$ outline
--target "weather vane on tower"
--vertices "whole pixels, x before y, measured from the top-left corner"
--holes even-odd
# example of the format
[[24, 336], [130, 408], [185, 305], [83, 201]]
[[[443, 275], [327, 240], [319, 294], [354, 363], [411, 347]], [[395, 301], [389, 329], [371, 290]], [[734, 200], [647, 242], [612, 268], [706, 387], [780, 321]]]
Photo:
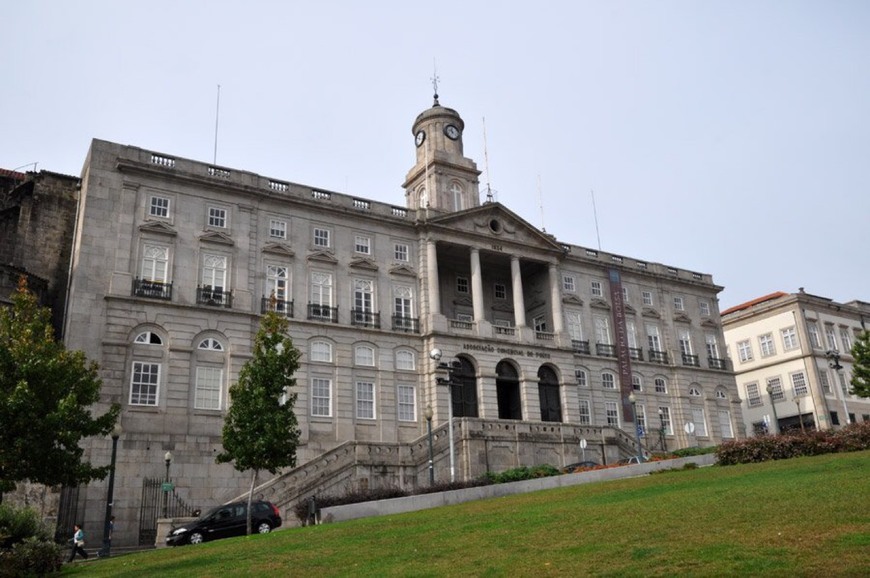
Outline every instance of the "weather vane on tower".
[[439, 78], [437, 74], [437, 67], [433, 58], [433, 68], [434, 74], [432, 78], [431, 78], [433, 86], [434, 92], [434, 106], [439, 106], [438, 95], [438, 84]]

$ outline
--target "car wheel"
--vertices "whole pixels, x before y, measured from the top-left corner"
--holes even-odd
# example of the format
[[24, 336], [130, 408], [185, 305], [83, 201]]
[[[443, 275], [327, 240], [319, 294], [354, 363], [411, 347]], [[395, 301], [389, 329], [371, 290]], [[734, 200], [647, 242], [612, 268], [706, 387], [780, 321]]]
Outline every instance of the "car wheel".
[[269, 523], [264, 521], [265, 522], [260, 522], [258, 526], [257, 527], [257, 532], [261, 534], [269, 533], [271, 531], [271, 527]]
[[189, 536], [189, 540], [191, 544], [199, 544], [203, 542], [204, 540], [204, 536], [202, 533], [198, 532], [194, 532]]

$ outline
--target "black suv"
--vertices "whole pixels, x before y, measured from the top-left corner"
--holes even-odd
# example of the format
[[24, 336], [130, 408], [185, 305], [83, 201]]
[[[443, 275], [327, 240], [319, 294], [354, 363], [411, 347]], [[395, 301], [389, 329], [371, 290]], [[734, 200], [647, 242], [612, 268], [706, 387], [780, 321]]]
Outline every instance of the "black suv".
[[[196, 544], [207, 541], [236, 536], [246, 535], [247, 513], [247, 501], [232, 503], [217, 507], [195, 521], [180, 526], [172, 529], [166, 538], [166, 544], [173, 546], [188, 544]], [[281, 526], [282, 522], [278, 508], [268, 501], [253, 501], [252, 506], [252, 532], [261, 533], [267, 533]]]

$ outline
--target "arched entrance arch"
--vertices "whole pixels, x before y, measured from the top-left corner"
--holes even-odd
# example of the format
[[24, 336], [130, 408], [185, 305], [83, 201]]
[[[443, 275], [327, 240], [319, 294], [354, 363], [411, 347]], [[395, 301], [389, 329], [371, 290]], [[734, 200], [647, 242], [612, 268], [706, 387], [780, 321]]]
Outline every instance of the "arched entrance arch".
[[521, 398], [520, 393], [519, 376], [517, 370], [513, 364], [508, 361], [504, 360], [498, 363], [496, 367], [496, 382], [498, 409], [498, 415], [499, 419], [507, 419], [522, 420], [522, 415]]
[[468, 358], [459, 355], [458, 360], [458, 364], [452, 372], [452, 384], [451, 388], [454, 417], [478, 417], [478, 404], [477, 393], [476, 374], [474, 366]]
[[554, 370], [547, 366], [541, 366], [538, 371], [539, 385], [539, 394], [541, 410], [541, 421], [562, 422], [561, 402], [558, 379]]

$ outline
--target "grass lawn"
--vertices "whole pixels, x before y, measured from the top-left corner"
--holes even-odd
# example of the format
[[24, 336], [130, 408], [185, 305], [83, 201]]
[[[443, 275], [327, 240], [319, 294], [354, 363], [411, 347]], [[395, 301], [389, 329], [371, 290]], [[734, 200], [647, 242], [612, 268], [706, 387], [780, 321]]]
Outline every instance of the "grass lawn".
[[224, 540], [207, 544], [131, 554], [64, 567], [64, 574], [86, 577], [111, 576], [209, 577], [252, 576], [537, 576], [870, 576], [870, 450], [756, 464], [686, 470], [493, 499], [405, 514], [278, 531], [272, 534]]

